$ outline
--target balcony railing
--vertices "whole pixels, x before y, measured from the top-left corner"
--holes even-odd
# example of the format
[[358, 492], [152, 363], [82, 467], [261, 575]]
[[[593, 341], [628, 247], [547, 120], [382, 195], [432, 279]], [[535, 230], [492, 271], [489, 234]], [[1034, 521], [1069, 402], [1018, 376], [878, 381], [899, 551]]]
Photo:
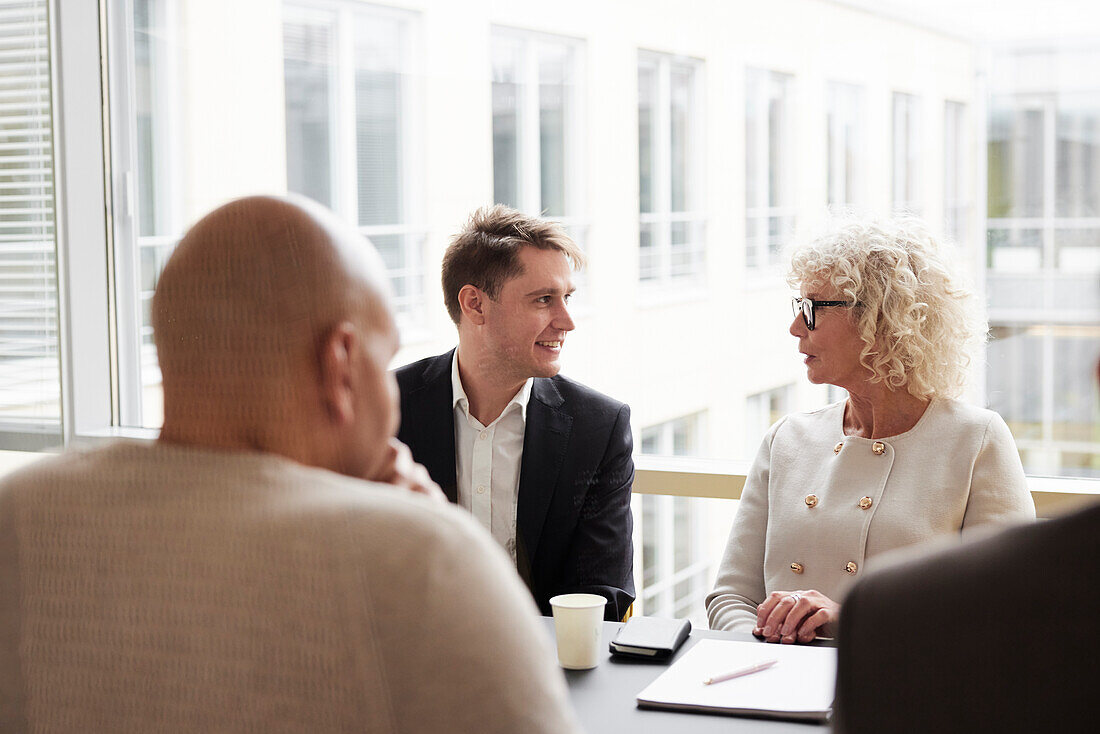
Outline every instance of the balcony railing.
[[[725, 461], [645, 456], [636, 456], [636, 479], [632, 490], [637, 494], [667, 495], [684, 497], [713, 498], [739, 500], [750, 464], [746, 461]], [[1039, 518], [1048, 518], [1100, 501], [1100, 480], [1028, 476], [1029, 485]], [[15, 451], [0, 451], [0, 476], [42, 458], [49, 454]]]
[[[741, 496], [750, 462], [746, 461], [725, 461], [645, 456], [636, 456], [636, 475], [633, 490], [636, 494], [651, 494], [738, 500]], [[1039, 517], [1047, 518], [1100, 501], [1100, 480], [1028, 476], [1028, 483]]]

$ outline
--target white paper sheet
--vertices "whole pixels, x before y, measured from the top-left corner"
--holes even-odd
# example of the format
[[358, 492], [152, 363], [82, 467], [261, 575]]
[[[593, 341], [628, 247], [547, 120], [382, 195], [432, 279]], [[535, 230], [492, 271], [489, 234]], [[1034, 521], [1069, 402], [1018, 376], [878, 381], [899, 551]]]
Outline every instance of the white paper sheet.
[[[804, 718], [824, 719], [830, 711], [834, 695], [836, 668], [836, 648], [811, 647], [742, 641], [703, 639], [690, 649], [666, 671], [637, 696], [639, 705], [653, 707]], [[706, 686], [703, 680], [772, 659], [779, 661], [766, 670]]]

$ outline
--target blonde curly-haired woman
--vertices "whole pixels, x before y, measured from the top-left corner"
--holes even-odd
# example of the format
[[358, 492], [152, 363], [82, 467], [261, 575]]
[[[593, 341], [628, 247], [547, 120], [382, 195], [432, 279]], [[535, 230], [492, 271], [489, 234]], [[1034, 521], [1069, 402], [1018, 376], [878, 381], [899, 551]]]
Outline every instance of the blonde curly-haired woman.
[[790, 331], [804, 357], [809, 381], [845, 388], [847, 399], [813, 412], [788, 415], [769, 429], [749, 472], [714, 590], [706, 601], [711, 628], [749, 631], [770, 642], [803, 643], [834, 634], [844, 591], [883, 552], [984, 523], [1030, 521], [1036, 514], [1012, 435], [999, 414], [958, 401], [969, 363], [968, 348], [984, 334], [984, 323], [975, 316], [971, 295], [948, 270], [935, 241], [915, 219], [853, 221], [794, 252], [788, 281], [799, 290]]

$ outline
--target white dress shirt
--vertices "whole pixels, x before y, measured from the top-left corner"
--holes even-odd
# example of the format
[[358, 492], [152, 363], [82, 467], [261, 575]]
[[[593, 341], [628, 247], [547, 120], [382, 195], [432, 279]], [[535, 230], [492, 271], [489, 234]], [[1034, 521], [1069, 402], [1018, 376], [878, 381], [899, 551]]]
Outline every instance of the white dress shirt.
[[458, 352], [456, 348], [452, 363], [452, 389], [455, 430], [457, 495], [459, 505], [472, 513], [474, 517], [508, 553], [515, 564], [516, 560], [516, 511], [527, 407], [533, 381], [530, 377], [497, 418], [488, 426], [483, 426], [469, 411], [469, 402], [461, 382], [458, 365]]

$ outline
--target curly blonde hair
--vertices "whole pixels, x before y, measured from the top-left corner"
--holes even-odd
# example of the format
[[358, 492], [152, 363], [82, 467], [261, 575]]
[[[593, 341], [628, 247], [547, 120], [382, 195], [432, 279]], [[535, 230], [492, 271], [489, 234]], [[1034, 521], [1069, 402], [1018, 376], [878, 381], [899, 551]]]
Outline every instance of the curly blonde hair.
[[863, 346], [859, 360], [872, 374], [871, 383], [884, 383], [892, 390], [905, 389], [916, 398], [956, 397], [964, 387], [973, 347], [985, 337], [987, 328], [970, 290], [950, 270], [940, 252], [940, 246], [920, 221], [909, 216], [885, 220], [864, 219], [844, 221], [832, 229], [830, 233], [793, 250], [788, 281], [791, 285], [832, 286], [844, 300], [856, 302], [853, 312]]

